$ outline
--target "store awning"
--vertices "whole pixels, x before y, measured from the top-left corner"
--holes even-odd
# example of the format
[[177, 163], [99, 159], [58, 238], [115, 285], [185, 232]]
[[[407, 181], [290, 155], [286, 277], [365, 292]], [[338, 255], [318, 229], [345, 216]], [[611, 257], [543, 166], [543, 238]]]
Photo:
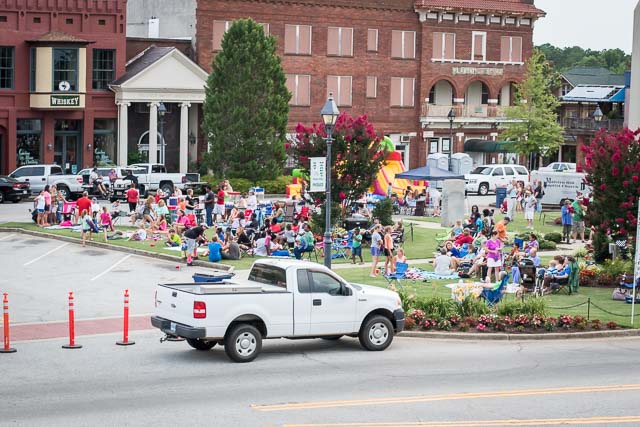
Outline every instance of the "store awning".
[[598, 85], [579, 85], [562, 97], [562, 101], [569, 102], [580, 102], [601, 103], [624, 102], [625, 98], [625, 90], [624, 86]]
[[512, 153], [516, 151], [514, 148], [514, 143], [510, 142], [502, 141], [491, 141], [479, 139], [468, 139], [464, 144], [464, 151], [467, 152], [498, 153]]

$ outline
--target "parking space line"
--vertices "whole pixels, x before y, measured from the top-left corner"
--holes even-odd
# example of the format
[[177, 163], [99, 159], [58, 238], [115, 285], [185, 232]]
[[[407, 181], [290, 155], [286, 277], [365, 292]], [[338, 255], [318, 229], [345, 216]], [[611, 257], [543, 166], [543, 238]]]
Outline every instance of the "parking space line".
[[32, 264], [49, 255], [52, 253], [57, 251], [70, 244], [71, 243], [65, 243], [55, 248], [36, 258], [24, 264], [23, 265], [23, 266], [27, 266]]
[[7, 239], [14, 236], [12, 235], [14, 234], [9, 234], [5, 236], [1, 238], [0, 237], [0, 241]]
[[132, 254], [128, 254], [105, 270], [91, 279], [89, 280], [94, 281], [98, 279], [111, 271], [129, 258], [133, 256]]

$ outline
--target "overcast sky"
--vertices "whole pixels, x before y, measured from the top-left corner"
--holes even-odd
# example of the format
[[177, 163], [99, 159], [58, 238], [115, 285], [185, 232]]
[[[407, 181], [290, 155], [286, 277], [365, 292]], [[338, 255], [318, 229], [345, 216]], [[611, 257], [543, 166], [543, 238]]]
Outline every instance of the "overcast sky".
[[535, 0], [535, 6], [547, 12], [547, 16], [536, 22], [534, 33], [534, 41], [536, 45], [548, 42], [558, 47], [575, 46], [597, 50], [619, 48], [630, 54], [632, 46], [633, 12], [638, 0]]

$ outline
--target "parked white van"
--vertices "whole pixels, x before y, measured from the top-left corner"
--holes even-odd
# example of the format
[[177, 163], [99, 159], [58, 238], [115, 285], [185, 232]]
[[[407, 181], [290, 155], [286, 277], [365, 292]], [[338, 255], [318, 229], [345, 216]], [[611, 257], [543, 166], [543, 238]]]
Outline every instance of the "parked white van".
[[521, 165], [509, 164], [495, 164], [491, 165], [481, 165], [477, 167], [468, 174], [465, 175], [467, 193], [476, 193], [480, 195], [487, 195], [490, 191], [494, 191], [498, 187], [505, 187], [509, 182], [513, 180], [529, 182], [529, 172], [527, 168]]

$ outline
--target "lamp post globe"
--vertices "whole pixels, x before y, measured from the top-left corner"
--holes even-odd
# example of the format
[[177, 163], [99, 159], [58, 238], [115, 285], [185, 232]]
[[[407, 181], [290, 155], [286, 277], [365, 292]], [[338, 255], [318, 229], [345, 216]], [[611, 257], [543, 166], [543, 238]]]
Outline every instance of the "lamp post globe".
[[332, 134], [338, 117], [340, 113], [334, 100], [332, 92], [328, 98], [321, 111], [321, 115], [323, 120], [327, 137], [327, 154], [325, 170], [326, 178], [325, 220], [325, 230], [323, 243], [324, 255], [324, 264], [327, 268], [331, 268], [332, 243], [331, 228], [331, 169], [332, 171], [331, 162]]
[[453, 132], [453, 124], [456, 117], [455, 113], [453, 108], [451, 108], [447, 116], [450, 126], [449, 128], [450, 132], [450, 140], [448, 158], [448, 167], [449, 171], [452, 171], [452, 155], [454, 147]]
[[593, 113], [593, 117], [595, 121], [596, 122], [598, 123], [602, 121], [604, 115], [599, 105], [597, 105], [595, 110]]

